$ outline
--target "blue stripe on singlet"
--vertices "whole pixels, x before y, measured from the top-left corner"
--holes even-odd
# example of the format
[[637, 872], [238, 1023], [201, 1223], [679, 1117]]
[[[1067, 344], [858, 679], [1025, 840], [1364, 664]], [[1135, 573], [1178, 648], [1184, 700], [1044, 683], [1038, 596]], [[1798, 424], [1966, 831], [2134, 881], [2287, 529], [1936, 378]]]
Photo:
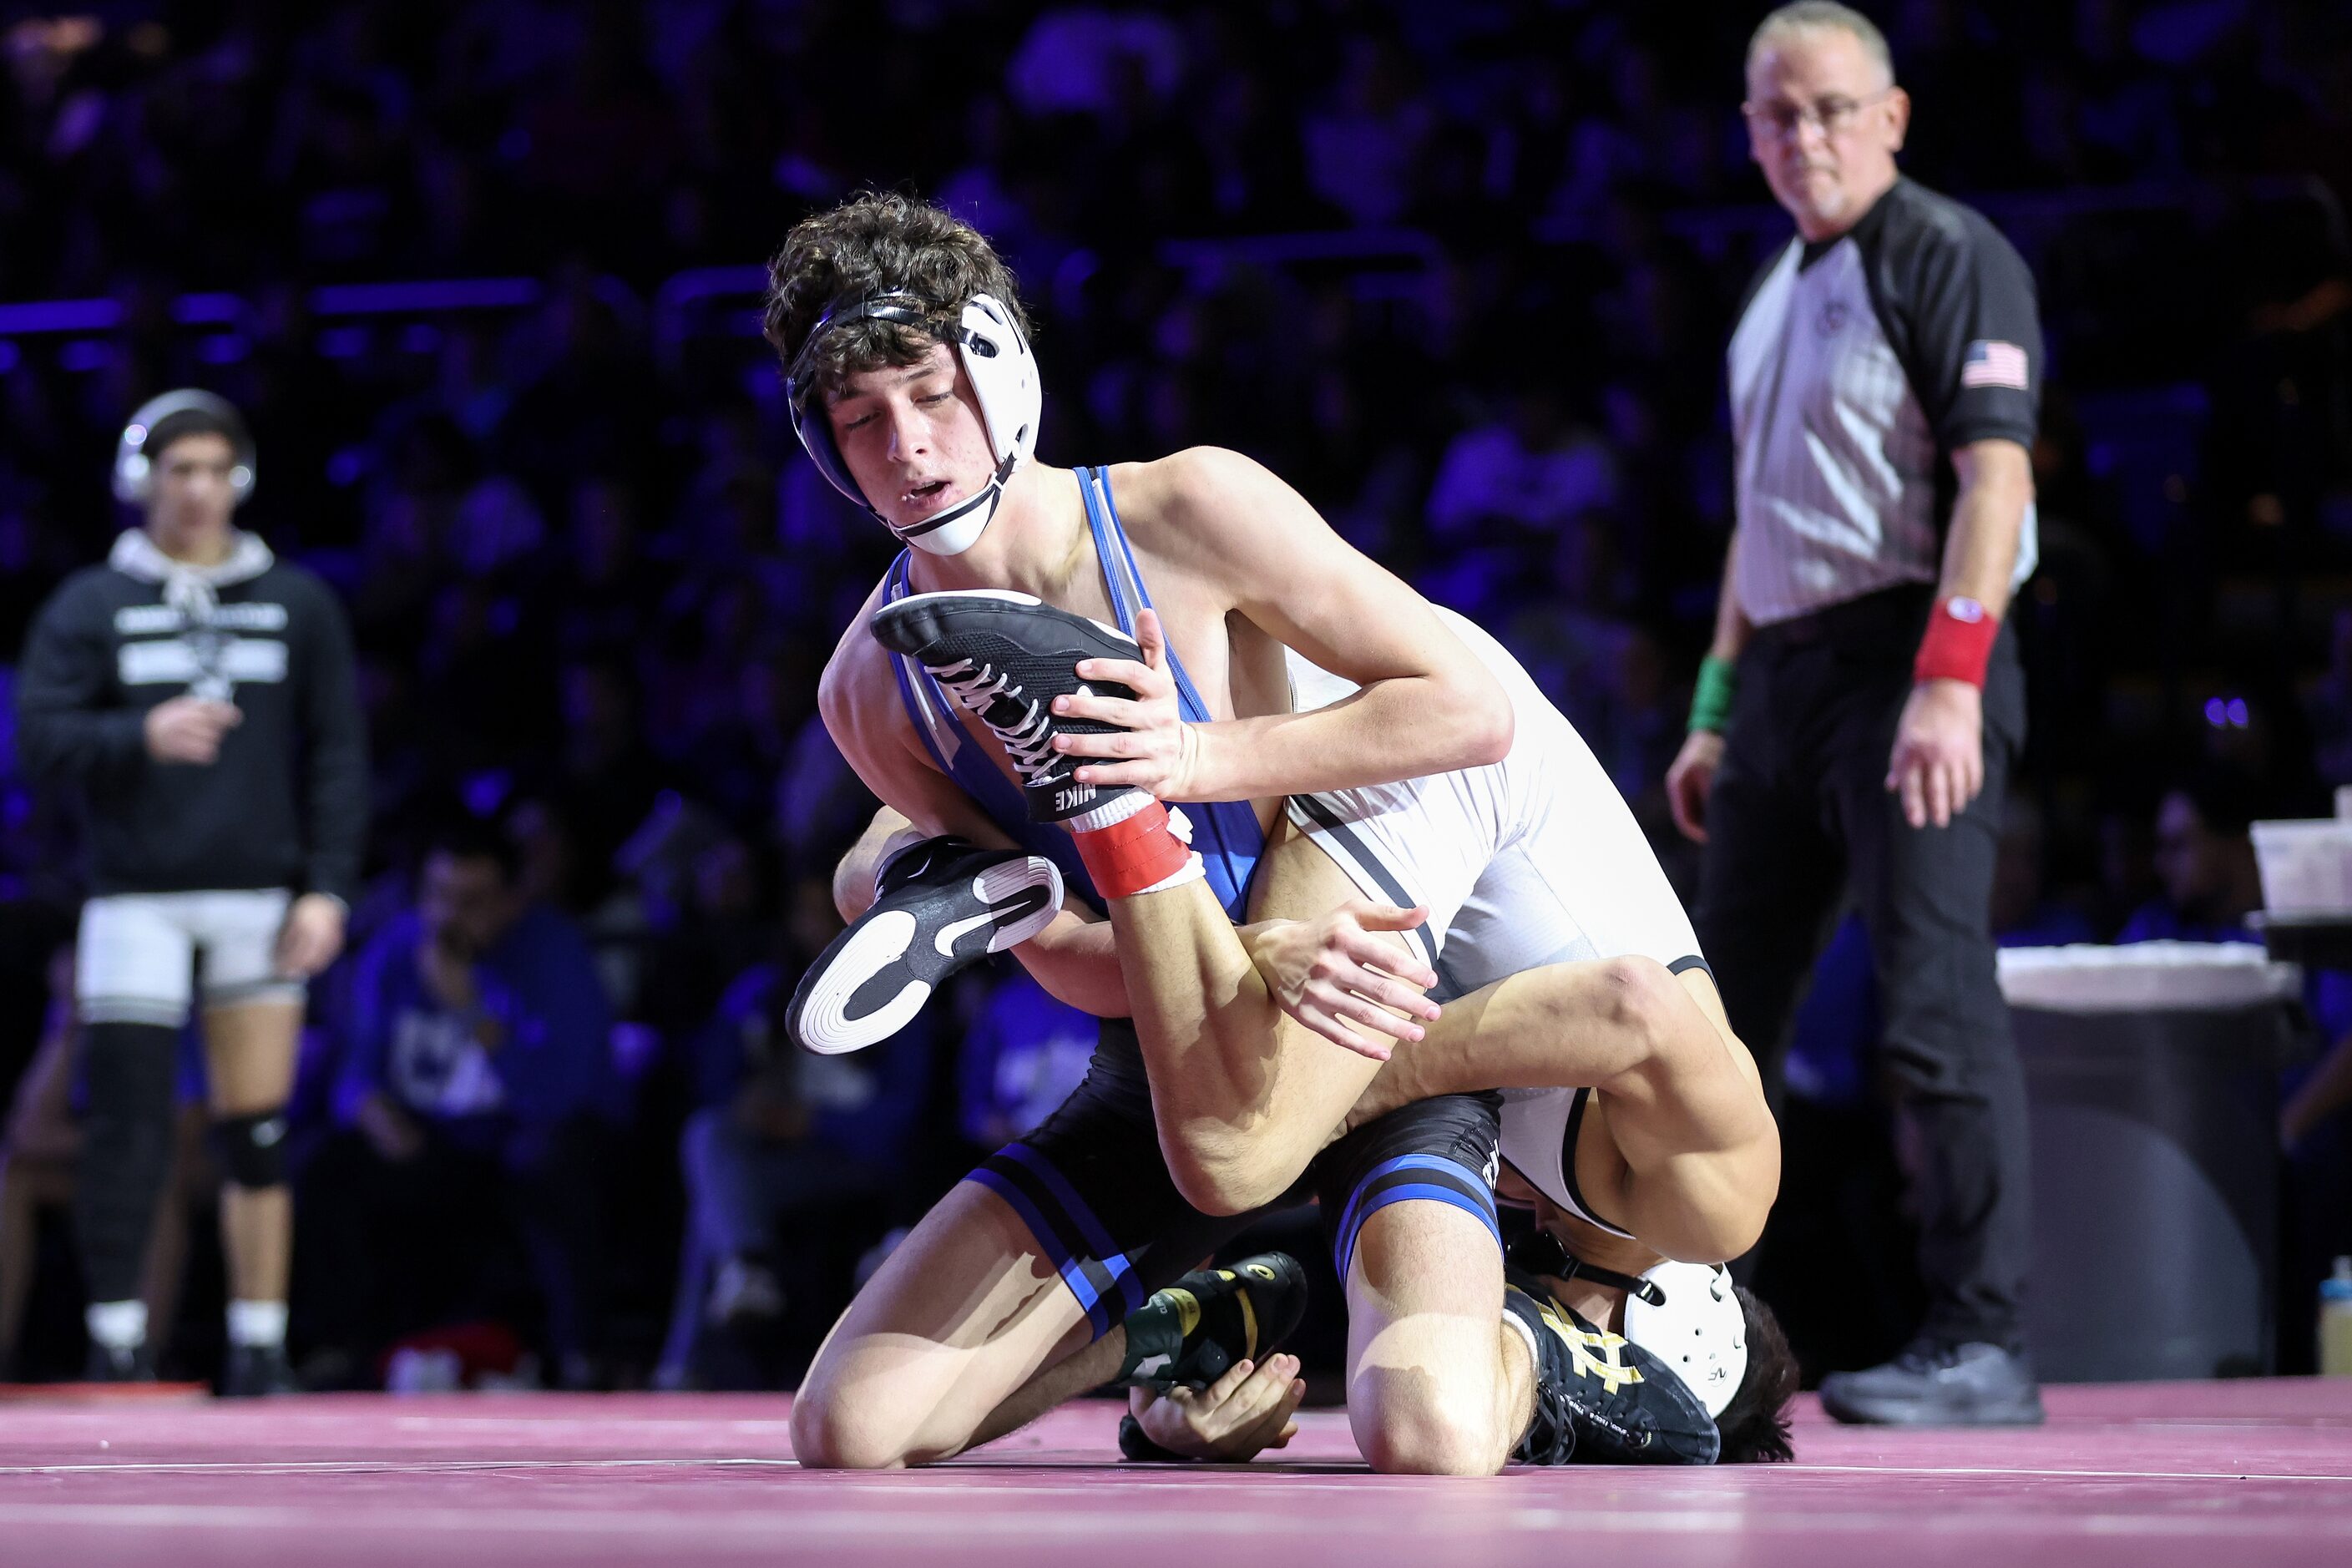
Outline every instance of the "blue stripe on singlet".
[[[1245, 801], [1183, 805], [1181, 808], [1195, 828], [1193, 847], [1202, 855], [1210, 882], [1230, 916], [1244, 918], [1249, 879], [1264, 848], [1264, 834], [1252, 804]], [[1139, 609], [1154, 607], [1119, 520], [1105, 469], [1079, 468], [1076, 471], [1115, 614], [1121, 629], [1132, 636]], [[1171, 641], [1167, 650], [1170, 669], [1178, 689], [1181, 712], [1189, 722], [1208, 722], [1213, 715], [1192, 681]]]
[[[1095, 892], [1069, 835], [1055, 825], [1032, 823], [1020, 790], [961, 727], [960, 710], [924, 668], [909, 658], [891, 655], [901, 697], [910, 721], [936, 763], [1002, 829], [1028, 852], [1052, 859], [1069, 884], [1092, 900]], [[904, 597], [911, 591], [908, 572], [912, 550], [902, 552], [885, 581], [885, 603]]]
[[[1433, 1154], [1407, 1154], [1381, 1163], [1364, 1175], [1349, 1198], [1333, 1237], [1334, 1264], [1343, 1283], [1346, 1279], [1358, 1237], [1364, 1224], [1380, 1209], [1405, 1201], [1434, 1201], [1453, 1205], [1477, 1217], [1502, 1246], [1495, 1200], [1481, 1173], [1454, 1160]], [[1410, 1173], [1425, 1173], [1418, 1181]]]
[[[999, 826], [1027, 850], [1054, 860], [1070, 887], [1098, 906], [1102, 901], [1080, 861], [1069, 835], [1057, 826], [1032, 823], [1019, 789], [982, 750], [969, 743], [956, 707], [928, 672], [909, 658], [892, 655], [904, 707], [933, 759]], [[1194, 826], [1194, 848], [1202, 853], [1210, 885], [1231, 917], [1244, 918], [1249, 880], [1264, 847], [1264, 833], [1250, 802], [1184, 804], [1180, 807]], [[1132, 636], [1136, 611], [1151, 605], [1101, 469], [1080, 468], [1076, 471], [1112, 607], [1121, 629]], [[1167, 651], [1183, 716], [1188, 721], [1205, 722], [1212, 717], [1171, 644]], [[886, 603], [910, 594], [911, 550], [901, 553], [885, 581]]]

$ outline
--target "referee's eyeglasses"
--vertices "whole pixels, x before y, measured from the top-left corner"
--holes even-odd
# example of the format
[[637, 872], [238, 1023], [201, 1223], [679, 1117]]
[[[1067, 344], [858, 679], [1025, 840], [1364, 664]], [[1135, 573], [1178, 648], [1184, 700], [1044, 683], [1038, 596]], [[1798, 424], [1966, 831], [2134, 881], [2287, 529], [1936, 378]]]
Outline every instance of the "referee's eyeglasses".
[[1807, 126], [1818, 131], [1826, 138], [1834, 138], [1852, 127], [1861, 110], [1889, 97], [1895, 89], [1891, 87], [1859, 100], [1837, 96], [1827, 97], [1810, 106], [1783, 102], [1741, 104], [1742, 114], [1754, 130], [1780, 141], [1791, 141]]

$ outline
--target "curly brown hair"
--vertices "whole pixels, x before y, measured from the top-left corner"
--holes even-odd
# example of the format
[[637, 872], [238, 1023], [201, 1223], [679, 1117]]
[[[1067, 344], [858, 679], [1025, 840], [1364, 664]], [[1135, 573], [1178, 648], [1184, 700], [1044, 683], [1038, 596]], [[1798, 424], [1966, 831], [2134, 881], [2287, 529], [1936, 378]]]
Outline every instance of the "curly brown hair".
[[[769, 266], [770, 283], [763, 313], [763, 332], [789, 369], [818, 321], [841, 302], [903, 291], [943, 319], [950, 319], [973, 294], [987, 293], [1003, 302], [1025, 337], [1030, 329], [1013, 273], [982, 234], [940, 206], [895, 193], [869, 193], [796, 224]], [[850, 374], [916, 362], [938, 341], [907, 324], [868, 319], [831, 332], [814, 362], [815, 385], [827, 395]]]

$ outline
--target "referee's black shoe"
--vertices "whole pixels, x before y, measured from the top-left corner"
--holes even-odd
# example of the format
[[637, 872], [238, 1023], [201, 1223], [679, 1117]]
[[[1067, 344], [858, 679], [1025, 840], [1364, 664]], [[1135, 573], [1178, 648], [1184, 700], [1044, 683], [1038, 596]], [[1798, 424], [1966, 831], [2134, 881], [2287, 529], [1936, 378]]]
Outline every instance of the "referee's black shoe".
[[2045, 1417], [2037, 1381], [2025, 1355], [1986, 1342], [1947, 1346], [1921, 1340], [1887, 1363], [1863, 1371], [1833, 1373], [1823, 1379], [1819, 1391], [1824, 1411], [1841, 1423], [1916, 1426], [2040, 1426]]
[[1307, 1278], [1301, 1265], [1286, 1253], [1272, 1252], [1244, 1258], [1230, 1267], [1195, 1270], [1154, 1294], [1124, 1319], [1127, 1339], [1124, 1359], [1114, 1384], [1165, 1394], [1178, 1385], [1202, 1392], [1241, 1360], [1260, 1361], [1278, 1349], [1303, 1320], [1307, 1298]]
[[1119, 630], [1013, 591], [978, 590], [912, 595], [882, 606], [870, 620], [871, 632], [887, 648], [919, 662], [958, 704], [975, 714], [1001, 742], [1020, 778], [1032, 821], [1062, 821], [1108, 803], [1135, 786], [1079, 784], [1074, 776], [1077, 766], [1098, 759], [1055, 752], [1051, 742], [1056, 734], [1087, 735], [1119, 732], [1101, 721], [1056, 716], [1051, 710], [1055, 697], [1088, 694], [1131, 700], [1135, 693], [1120, 682], [1081, 682], [1075, 665], [1088, 658], [1140, 660], [1139, 645]]
[[1617, 1335], [1599, 1329], [1554, 1298], [1536, 1277], [1515, 1268], [1506, 1268], [1505, 1312], [1528, 1331], [1535, 1353], [1535, 1406], [1532, 1422], [1511, 1456], [1522, 1464], [1558, 1465], [1570, 1462], [1712, 1464], [1720, 1453], [1720, 1432], [1692, 1390], [1663, 1359]]
[[878, 897], [867, 912], [835, 937], [801, 978], [786, 1011], [785, 1030], [803, 1047], [821, 1054], [841, 1054], [873, 1045], [905, 1026], [945, 978], [974, 961], [1027, 941], [1049, 923], [1062, 905], [1061, 874], [1050, 860], [1014, 850], [983, 850], [959, 837], [941, 836], [910, 846], [888, 860], [877, 877]]
[[272, 1345], [231, 1345], [223, 1372], [219, 1392], [224, 1398], [245, 1398], [299, 1394], [304, 1391], [290, 1366], [283, 1343]]

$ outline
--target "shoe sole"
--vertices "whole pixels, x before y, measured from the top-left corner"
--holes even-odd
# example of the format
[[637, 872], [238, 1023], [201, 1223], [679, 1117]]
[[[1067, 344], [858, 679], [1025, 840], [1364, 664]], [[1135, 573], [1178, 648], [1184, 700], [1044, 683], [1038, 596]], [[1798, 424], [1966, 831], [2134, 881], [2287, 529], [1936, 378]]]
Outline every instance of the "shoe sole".
[[[805, 1050], [826, 1055], [852, 1053], [888, 1038], [913, 1019], [941, 981], [972, 962], [1030, 940], [1050, 923], [1063, 901], [1060, 872], [1049, 860], [1027, 856], [984, 868], [964, 886], [925, 889], [920, 900], [897, 906], [886, 900], [836, 937], [803, 977], [787, 1009], [786, 1029]], [[966, 892], [980, 908], [950, 919], [925, 918], [964, 909]]]
[[1091, 650], [1081, 657], [1109, 657], [1140, 659], [1140, 644], [1118, 627], [1049, 605], [1033, 595], [1004, 590], [969, 590], [907, 595], [879, 607], [869, 620], [869, 630], [886, 647], [908, 657], [915, 657], [912, 650], [935, 643], [950, 634], [950, 624], [959, 609], [1006, 605], [1051, 612], [1048, 618], [1061, 625], [1063, 616], [1083, 623], [1113, 643], [1115, 651]]

